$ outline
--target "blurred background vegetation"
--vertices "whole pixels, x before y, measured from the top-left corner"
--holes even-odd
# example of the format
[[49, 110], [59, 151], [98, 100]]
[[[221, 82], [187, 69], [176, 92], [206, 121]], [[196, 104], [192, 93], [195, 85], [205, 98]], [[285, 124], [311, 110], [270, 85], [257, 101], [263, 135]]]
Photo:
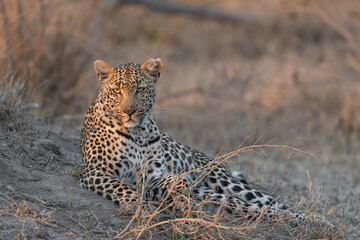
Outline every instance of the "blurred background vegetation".
[[155, 111], [161, 128], [183, 142], [214, 155], [223, 147], [227, 150], [235, 150], [245, 137], [255, 131], [255, 137], [276, 138], [277, 142], [298, 146], [305, 146], [330, 156], [338, 151], [347, 154], [358, 153], [360, 126], [360, 47], [360, 2], [356, 0], [295, 0], [291, 1], [271, 0], [221, 0], [182, 0], [110, 0], [106, 1], [96, 0], [9, 0], [0, 2], [0, 61], [2, 105], [9, 85], [22, 90], [26, 84], [26, 100], [29, 111], [66, 131], [79, 133], [84, 114], [100, 88], [92, 66], [93, 60], [102, 59], [113, 66], [129, 62], [143, 63], [149, 58], [163, 58], [164, 68], [158, 86], [158, 97]]

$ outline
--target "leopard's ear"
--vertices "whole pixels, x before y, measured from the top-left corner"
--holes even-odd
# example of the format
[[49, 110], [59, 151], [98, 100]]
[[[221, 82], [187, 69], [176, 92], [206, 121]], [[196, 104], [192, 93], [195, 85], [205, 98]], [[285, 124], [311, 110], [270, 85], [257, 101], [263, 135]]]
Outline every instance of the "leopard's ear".
[[155, 59], [150, 59], [145, 62], [141, 67], [141, 68], [143, 72], [151, 81], [156, 82], [160, 76], [161, 71], [163, 64], [161, 59], [159, 58]]
[[103, 61], [101, 60], [96, 60], [94, 63], [94, 69], [95, 71], [98, 75], [99, 80], [102, 84], [106, 83], [109, 79], [111, 79], [114, 74], [114, 71], [112, 67], [111, 67]]

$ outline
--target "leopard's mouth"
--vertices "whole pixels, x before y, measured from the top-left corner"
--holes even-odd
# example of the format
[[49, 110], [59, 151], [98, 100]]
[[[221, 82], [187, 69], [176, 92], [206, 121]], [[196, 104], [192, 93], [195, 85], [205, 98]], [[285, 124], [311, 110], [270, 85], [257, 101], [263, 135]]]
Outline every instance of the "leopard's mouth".
[[129, 116], [128, 115], [124, 117], [123, 116], [122, 121], [123, 125], [128, 128], [132, 128], [137, 126], [139, 125], [141, 121], [140, 118], [136, 117], [135, 115]]
[[135, 127], [139, 125], [139, 121], [135, 120], [131, 118], [127, 119], [129, 120], [123, 121], [123, 125], [127, 128], [131, 128]]
[[127, 128], [131, 128], [135, 127], [139, 125], [141, 121], [140, 118], [134, 117], [136, 116], [131, 116], [129, 117], [128, 115], [124, 116], [121, 115], [123, 114], [118, 114], [118, 113], [111, 111], [107, 111], [109, 112], [102, 112], [102, 114], [98, 114], [98, 115], [111, 116], [116, 119], [116, 120]]

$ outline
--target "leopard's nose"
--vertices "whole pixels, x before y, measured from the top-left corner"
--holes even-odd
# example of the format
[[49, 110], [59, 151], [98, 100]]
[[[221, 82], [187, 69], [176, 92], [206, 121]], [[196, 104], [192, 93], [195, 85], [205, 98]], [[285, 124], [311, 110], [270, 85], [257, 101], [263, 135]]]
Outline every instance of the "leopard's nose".
[[130, 116], [134, 113], [135, 113], [137, 109], [133, 107], [129, 107], [131, 108], [124, 109], [123, 112]]

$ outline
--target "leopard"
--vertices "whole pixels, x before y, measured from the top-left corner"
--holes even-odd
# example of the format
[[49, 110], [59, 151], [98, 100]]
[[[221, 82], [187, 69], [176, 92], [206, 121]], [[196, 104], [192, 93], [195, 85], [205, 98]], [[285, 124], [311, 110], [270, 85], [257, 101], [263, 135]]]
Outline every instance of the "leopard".
[[160, 202], [169, 193], [169, 189], [175, 189], [174, 192], [181, 194], [186, 190], [195, 198], [212, 202], [225, 203], [242, 213], [247, 212], [264, 213], [269, 216], [279, 216], [284, 214], [298, 223], [305, 221], [309, 217], [304, 213], [296, 211], [269, 194], [251, 185], [240, 171], [236, 174], [230, 171], [222, 162], [199, 151], [182, 144], [166, 133], [161, 131], [156, 123], [152, 109], [155, 103], [156, 95], [156, 88], [163, 66], [163, 60], [150, 58], [142, 65], [132, 63], [122, 64], [113, 68], [101, 60], [95, 60], [94, 69], [101, 84], [101, 88], [97, 97], [90, 106], [84, 120], [81, 132], [81, 149], [84, 172], [80, 180], [80, 185], [84, 188], [94, 192], [112, 201], [118, 205], [137, 204], [139, 197], [138, 187], [140, 174], [142, 183], [146, 183], [140, 194], [144, 201]]

